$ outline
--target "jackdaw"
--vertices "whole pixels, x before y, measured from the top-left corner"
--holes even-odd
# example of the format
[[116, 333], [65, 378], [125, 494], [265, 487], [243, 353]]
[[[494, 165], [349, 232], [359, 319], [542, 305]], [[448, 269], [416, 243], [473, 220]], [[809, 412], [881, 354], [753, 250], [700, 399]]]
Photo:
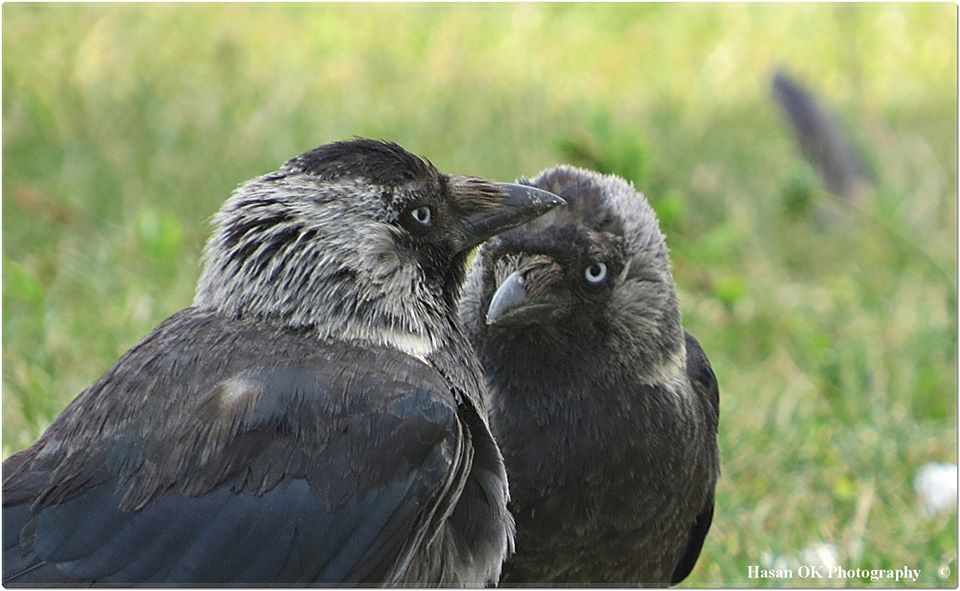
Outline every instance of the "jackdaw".
[[480, 367], [457, 320], [456, 308], [468, 251], [489, 236], [540, 215], [563, 200], [537, 189], [439, 173], [432, 164], [392, 143], [360, 139], [321, 146], [238, 188], [215, 217], [194, 304], [168, 318], [71, 403], [34, 445], [3, 463], [3, 582], [5, 586], [416, 585], [477, 586], [496, 581], [514, 535], [502, 457], [488, 427]]
[[517, 553], [505, 563], [500, 585], [646, 585], [665, 586], [683, 581], [696, 562], [712, 519], [719, 462], [717, 442], [719, 394], [715, 375], [697, 340], [683, 329], [666, 246], [653, 209], [625, 180], [563, 165], [540, 173], [529, 184], [559, 194], [569, 206], [492, 239], [482, 246], [469, 274], [461, 301], [461, 319], [483, 365], [491, 399], [491, 426], [504, 454], [511, 490], [511, 510], [517, 523]]

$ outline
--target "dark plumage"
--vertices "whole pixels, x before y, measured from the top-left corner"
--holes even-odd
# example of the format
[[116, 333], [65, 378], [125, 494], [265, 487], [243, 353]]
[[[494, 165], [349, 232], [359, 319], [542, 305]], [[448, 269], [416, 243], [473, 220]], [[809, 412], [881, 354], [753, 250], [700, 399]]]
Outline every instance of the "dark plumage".
[[239, 188], [217, 214], [194, 304], [166, 320], [69, 405], [35, 444], [3, 463], [3, 582], [5, 586], [412, 585], [482, 585], [496, 580], [514, 534], [501, 455], [487, 427], [480, 369], [456, 320], [456, 304], [468, 250], [493, 233], [528, 220], [563, 201], [523, 187], [440, 173], [428, 162], [391, 143], [357, 140], [322, 146]]
[[719, 460], [716, 438], [719, 398], [716, 380], [707, 359], [696, 340], [683, 330], [666, 247], [654, 213], [642, 195], [620, 178], [563, 166], [540, 173], [530, 184], [563, 196], [570, 206], [486, 242], [475, 260], [461, 299], [461, 318], [484, 368], [491, 398], [490, 424], [504, 454], [511, 490], [511, 509], [517, 522], [517, 553], [505, 563], [500, 586], [547, 585], [668, 585], [684, 580], [696, 562], [712, 519]]

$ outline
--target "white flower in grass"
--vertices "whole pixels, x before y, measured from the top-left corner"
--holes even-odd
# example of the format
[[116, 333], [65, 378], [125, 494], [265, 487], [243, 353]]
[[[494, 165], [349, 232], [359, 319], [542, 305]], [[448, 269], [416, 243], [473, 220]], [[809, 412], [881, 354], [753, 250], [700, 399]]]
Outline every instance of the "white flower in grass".
[[774, 554], [771, 550], [767, 549], [762, 551], [760, 555], [760, 562], [761, 568], [768, 570], [781, 570], [794, 569], [796, 566], [791, 560], [784, 556]]
[[932, 515], [957, 507], [958, 481], [958, 469], [956, 464], [942, 463], [930, 463], [921, 467], [915, 479], [914, 486], [923, 507], [924, 512], [928, 515]]
[[832, 544], [823, 542], [817, 542], [809, 545], [800, 552], [800, 560], [802, 564], [810, 566], [821, 566], [829, 569], [840, 565], [839, 558], [839, 552], [836, 546]]

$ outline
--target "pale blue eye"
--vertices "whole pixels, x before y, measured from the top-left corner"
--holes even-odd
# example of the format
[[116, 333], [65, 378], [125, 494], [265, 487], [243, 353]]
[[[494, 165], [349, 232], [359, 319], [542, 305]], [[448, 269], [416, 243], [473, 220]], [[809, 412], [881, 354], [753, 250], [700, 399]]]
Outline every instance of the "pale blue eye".
[[420, 206], [410, 211], [410, 214], [414, 221], [421, 225], [426, 226], [430, 225], [432, 217], [432, 212], [430, 207], [426, 206]]
[[585, 278], [591, 283], [597, 284], [605, 280], [607, 276], [607, 266], [602, 262], [594, 262], [585, 269], [584, 274]]

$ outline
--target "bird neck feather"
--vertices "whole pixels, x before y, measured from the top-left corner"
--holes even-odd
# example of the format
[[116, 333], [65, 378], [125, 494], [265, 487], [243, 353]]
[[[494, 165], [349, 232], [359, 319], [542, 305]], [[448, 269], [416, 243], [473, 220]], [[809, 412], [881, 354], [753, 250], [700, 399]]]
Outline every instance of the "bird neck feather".
[[441, 345], [436, 327], [441, 326], [443, 317], [452, 313], [448, 299], [428, 281], [416, 258], [398, 248], [394, 225], [372, 218], [340, 199], [300, 201], [295, 209], [272, 192], [257, 185], [240, 189], [214, 219], [215, 230], [205, 249], [203, 269], [194, 303], [200, 309], [211, 309], [233, 319], [266, 319], [289, 329], [314, 331], [319, 338], [362, 342], [395, 348], [423, 360]]

